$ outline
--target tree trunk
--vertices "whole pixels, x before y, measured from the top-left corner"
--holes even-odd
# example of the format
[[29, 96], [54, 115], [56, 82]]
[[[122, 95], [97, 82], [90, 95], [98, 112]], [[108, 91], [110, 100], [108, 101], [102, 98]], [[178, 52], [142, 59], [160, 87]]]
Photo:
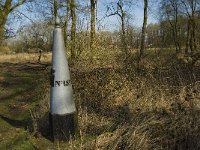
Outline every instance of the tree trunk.
[[195, 51], [197, 51], [197, 46], [196, 37], [196, 33], [195, 28], [196, 30], [196, 24], [194, 19], [193, 21], [193, 25], [192, 23], [193, 29], [193, 33], [192, 31], [193, 36], [194, 50]]
[[147, 26], [147, 12], [148, 4], [148, 0], [144, 0], [144, 17], [142, 31], [141, 41], [140, 56], [139, 56], [141, 60], [142, 55], [143, 57], [145, 46], [145, 38], [146, 32], [147, 28], [146, 30]]
[[71, 16], [72, 20], [71, 33], [71, 59], [73, 60], [75, 58], [76, 48], [76, 38], [75, 40], [76, 36], [76, 20], [75, 5], [75, 0], [71, 0]]
[[5, 5], [4, 4], [3, 9], [0, 13], [0, 46], [2, 44], [4, 37], [4, 30], [6, 23], [9, 12], [10, 14], [11, 8], [11, 4], [12, 0], [6, 0]]
[[191, 52], [194, 52], [195, 48], [194, 50], [195, 47], [194, 44], [195, 46], [194, 40], [195, 42], [195, 32], [194, 34], [195, 30], [194, 28], [193, 28], [195, 24], [194, 19], [193, 5], [193, 3], [191, 7], [192, 7], [192, 14], [193, 15], [189, 16], [190, 24], [190, 31], [191, 29], [190, 35], [191, 33], [190, 38], [190, 46]]
[[176, 21], [174, 26], [173, 24], [169, 19], [170, 24], [172, 28], [172, 32], [173, 40], [175, 45], [176, 51], [176, 53], [178, 53], [178, 49], [179, 45], [178, 47], [177, 34], [176, 22], [177, 23]]
[[67, 3], [66, 14], [65, 20], [64, 31], [64, 41], [66, 49], [66, 51], [68, 47], [67, 42], [67, 36], [68, 28], [68, 24], [70, 12], [70, 0], [67, 0], [66, 3]]
[[14, 9], [23, 4], [27, 1], [24, 0], [20, 1], [17, 3], [15, 3], [12, 7], [12, 1], [15, 1], [13, 0], [7, 0], [4, 2], [4, 6], [2, 3], [2, 10], [0, 12], [0, 45], [1, 45], [4, 38], [4, 30], [5, 26], [9, 13], [13, 11]]
[[125, 18], [125, 15], [123, 11], [122, 12], [121, 22], [122, 32], [122, 41], [126, 55], [128, 50], [127, 49], [126, 38], [125, 25], [125, 20], [124, 22]]
[[180, 52], [181, 50], [180, 43], [179, 42], [178, 29], [178, 8], [177, 3], [173, 4], [175, 5], [174, 8], [175, 6], [174, 10], [175, 8], [175, 15], [174, 13], [175, 17], [175, 27], [174, 25], [175, 29], [175, 37], [176, 45], [175, 43], [176, 47], [176, 53]]
[[172, 6], [174, 11], [174, 15], [175, 19], [173, 20], [175, 20], [174, 25], [174, 30], [173, 28], [174, 32], [174, 40], [176, 48], [176, 53], [180, 52], [181, 50], [180, 42], [179, 42], [178, 27], [178, 5], [177, 1], [172, 1], [171, 4], [172, 2]]
[[126, 38], [125, 25], [125, 13], [123, 9], [123, 6], [118, 2], [117, 4], [120, 10], [121, 14], [122, 15], [118, 14], [121, 20], [121, 26], [122, 34], [121, 38], [123, 50], [124, 50], [126, 55], [128, 54], [128, 51], [126, 42]]
[[[192, 28], [192, 34], [191, 32], [192, 36], [192, 44], [193, 42], [192, 46], [193, 44], [193, 50], [196, 51], [197, 49], [196, 36], [196, 32], [195, 31], [196, 27], [195, 16], [195, 12], [194, 7], [192, 11], [192, 16], [191, 20], [192, 26], [191, 24]], [[194, 4], [193, 3], [193, 5], [194, 5]]]
[[56, 18], [58, 14], [58, 4], [57, 0], [54, 0], [54, 18]]
[[[189, 5], [191, 10], [191, 14], [188, 13], [188, 26], [187, 41], [188, 43], [186, 43], [186, 50], [188, 49], [189, 51], [189, 48], [188, 47], [190, 47], [191, 53], [197, 50], [196, 35], [196, 25], [195, 14], [197, 5], [197, 1], [193, 0], [191, 1], [190, 1]], [[188, 46], [187, 47], [187, 44], [190, 45]]]
[[[6, 22], [7, 18], [6, 20], [7, 16], [6, 18], [2, 17], [1, 19], [0, 17], [0, 45], [1, 47], [4, 37], [4, 29]], [[0, 12], [0, 16], [3, 16], [1, 14]]]
[[90, 47], [93, 52], [94, 49], [95, 35], [95, 20], [96, 14], [95, 16], [96, 4], [96, 0], [90, 0], [91, 4], [91, 24], [90, 39]]
[[190, 20], [188, 20], [187, 29], [187, 33], [186, 42], [186, 46], [185, 53], [188, 53], [190, 50], [189, 46], [190, 44]]

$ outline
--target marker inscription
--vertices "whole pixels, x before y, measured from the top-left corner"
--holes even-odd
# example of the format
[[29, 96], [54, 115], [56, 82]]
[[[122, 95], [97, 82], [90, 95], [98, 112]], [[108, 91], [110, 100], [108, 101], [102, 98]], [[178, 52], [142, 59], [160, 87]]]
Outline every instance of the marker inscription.
[[69, 80], [65, 80], [63, 81], [55, 81], [54, 86], [55, 87], [65, 86], [69, 86], [71, 83], [71, 81]]

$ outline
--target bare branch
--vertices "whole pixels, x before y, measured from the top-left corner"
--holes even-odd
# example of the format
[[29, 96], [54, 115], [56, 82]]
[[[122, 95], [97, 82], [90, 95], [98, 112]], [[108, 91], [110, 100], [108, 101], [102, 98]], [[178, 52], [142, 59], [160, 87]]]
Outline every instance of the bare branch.
[[26, 15], [20, 11], [18, 10], [14, 10], [21, 15], [22, 15], [33, 23], [34, 23], [34, 21]]
[[14, 5], [10, 8], [10, 12], [11, 12], [16, 8], [21, 5], [22, 5], [28, 1], [26, 0], [22, 0], [20, 1]]
[[181, 0], [181, 1], [185, 8], [187, 14], [189, 18], [191, 17], [186, 4], [183, 0]]

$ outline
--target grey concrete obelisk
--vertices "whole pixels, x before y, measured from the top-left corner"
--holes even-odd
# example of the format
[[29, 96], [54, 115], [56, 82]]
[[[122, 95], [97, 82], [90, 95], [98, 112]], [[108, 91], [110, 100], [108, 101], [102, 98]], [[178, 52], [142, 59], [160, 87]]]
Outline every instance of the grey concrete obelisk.
[[64, 42], [62, 34], [62, 30], [60, 26], [60, 19], [57, 17], [56, 19], [55, 28], [53, 32], [53, 44], [52, 59], [51, 80], [51, 84], [50, 105], [50, 122], [53, 138], [55, 140], [68, 140], [75, 135], [76, 129], [76, 109], [75, 104], [73, 98], [73, 92], [70, 77], [70, 73], [68, 63], [66, 57]]

